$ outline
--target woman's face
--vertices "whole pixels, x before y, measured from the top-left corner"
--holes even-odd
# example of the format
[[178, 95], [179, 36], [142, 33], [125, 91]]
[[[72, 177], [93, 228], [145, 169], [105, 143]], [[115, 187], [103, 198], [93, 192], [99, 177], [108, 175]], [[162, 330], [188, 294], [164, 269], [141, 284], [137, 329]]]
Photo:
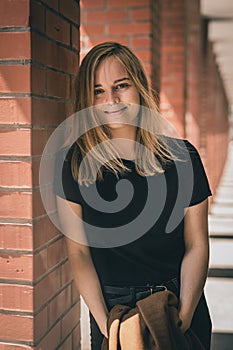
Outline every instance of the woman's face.
[[120, 62], [115, 57], [110, 57], [103, 60], [98, 67], [95, 74], [94, 103], [101, 112], [101, 117], [110, 129], [120, 129], [125, 128], [130, 125], [125, 123], [128, 123], [136, 125], [137, 118], [140, 106], [140, 95], [133, 82], [130, 78], [126, 70]]

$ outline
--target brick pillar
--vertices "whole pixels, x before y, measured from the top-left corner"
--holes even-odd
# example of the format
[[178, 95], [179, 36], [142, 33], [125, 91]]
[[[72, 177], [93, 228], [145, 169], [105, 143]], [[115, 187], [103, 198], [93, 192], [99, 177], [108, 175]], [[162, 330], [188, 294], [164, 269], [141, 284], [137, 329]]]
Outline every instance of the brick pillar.
[[181, 137], [185, 137], [185, 119], [187, 95], [187, 11], [186, 0], [177, 0], [173, 1], [169, 0], [164, 0], [160, 3], [162, 4], [161, 13], [161, 82], [160, 91], [161, 111], [167, 119], [169, 121], [174, 125], [178, 133]]
[[51, 350], [56, 348], [70, 350], [79, 348], [80, 340], [80, 322], [79, 298], [70, 275], [63, 237], [53, 225], [46, 214], [41, 201], [39, 189], [38, 172], [41, 153], [52, 130], [71, 112], [72, 82], [78, 66], [79, 54], [79, 3], [74, 0], [46, 0], [42, 2], [34, 0], [1, 0], [0, 5], [0, 42], [1, 46], [0, 67], [1, 71], [0, 80], [1, 165], [0, 188], [1, 192], [0, 227], [0, 266], [1, 272], [0, 297], [0, 348], [6, 350], [32, 349]]
[[161, 19], [160, 21], [161, 13], [161, 1], [154, 1], [152, 0], [151, 5], [152, 18], [151, 19], [152, 23], [151, 44], [151, 56], [152, 54], [151, 61], [151, 85], [152, 87], [158, 95], [158, 103], [159, 105], [160, 93], [161, 71]]
[[229, 123], [228, 118], [229, 108], [227, 99], [218, 67], [215, 60], [212, 43], [207, 43], [203, 64], [202, 93], [203, 91], [201, 114], [206, 121], [206, 126], [205, 133], [202, 137], [205, 141], [203, 145], [205, 149], [206, 156], [205, 158], [212, 191], [215, 193], [217, 187], [223, 170], [227, 154], [229, 138], [228, 136], [229, 130]]
[[160, 41], [160, 25], [159, 21], [160, 11], [160, 0], [140, 0], [136, 1], [130, 0], [102, 0], [98, 1], [92, 0], [81, 0], [81, 59], [91, 47], [101, 42], [108, 41], [116, 41], [126, 45], [133, 50], [136, 55], [141, 59], [148, 74], [151, 79], [153, 87], [158, 91], [159, 89], [160, 63], [159, 59]]
[[186, 136], [196, 147], [200, 147], [200, 141], [201, 125], [200, 121], [201, 117], [200, 112], [201, 84], [201, 24], [200, 1], [196, 0], [194, 1], [187, 1], [187, 69], [187, 96], [185, 118], [185, 132]]

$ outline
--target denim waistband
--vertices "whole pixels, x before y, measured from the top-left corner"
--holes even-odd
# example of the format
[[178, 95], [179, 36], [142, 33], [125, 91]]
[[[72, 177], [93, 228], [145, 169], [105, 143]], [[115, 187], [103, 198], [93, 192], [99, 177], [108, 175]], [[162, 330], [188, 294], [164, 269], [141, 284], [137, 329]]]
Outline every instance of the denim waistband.
[[176, 278], [171, 279], [171, 280], [157, 284], [158, 283], [147, 283], [143, 285], [122, 286], [106, 285], [103, 286], [104, 292], [107, 294], [121, 295], [122, 296], [134, 293], [142, 292], [146, 292], [146, 291], [150, 292], [150, 294], [167, 289], [170, 290], [176, 294], [178, 293], [179, 289], [179, 284], [177, 278]]
[[103, 291], [106, 303], [109, 310], [116, 304], [122, 304], [134, 307], [136, 302], [140, 300], [145, 298], [150, 295], [167, 289], [173, 292], [179, 299], [179, 284], [177, 279], [175, 278], [170, 280], [163, 283], [147, 283], [144, 285], [121, 286], [107, 285], [103, 285]]

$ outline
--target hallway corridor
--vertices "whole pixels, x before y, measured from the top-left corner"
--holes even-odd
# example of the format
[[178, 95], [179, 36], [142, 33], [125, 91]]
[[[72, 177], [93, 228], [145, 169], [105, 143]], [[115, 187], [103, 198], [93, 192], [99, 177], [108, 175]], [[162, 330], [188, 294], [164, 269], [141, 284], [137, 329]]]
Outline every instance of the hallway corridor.
[[229, 151], [227, 161], [225, 167], [209, 217], [210, 245], [210, 266], [209, 275], [206, 286], [206, 293], [207, 301], [209, 306], [213, 324], [212, 350], [232, 350], [233, 346], [233, 175], [233, 141], [229, 145]]

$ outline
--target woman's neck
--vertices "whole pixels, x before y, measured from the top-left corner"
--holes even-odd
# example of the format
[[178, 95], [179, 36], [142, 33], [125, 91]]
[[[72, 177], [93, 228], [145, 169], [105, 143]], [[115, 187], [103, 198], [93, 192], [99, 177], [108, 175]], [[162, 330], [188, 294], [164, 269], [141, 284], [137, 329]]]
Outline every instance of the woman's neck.
[[111, 138], [114, 139], [118, 139], [123, 138], [121, 139], [135, 140], [136, 138], [136, 127], [134, 126], [128, 125], [127, 127], [121, 128], [112, 129], [110, 130]]
[[129, 138], [128, 133], [127, 136], [123, 137], [121, 134], [119, 138], [115, 137], [111, 139], [112, 143], [116, 150], [120, 158], [129, 159], [133, 160], [134, 159], [136, 158], [135, 143], [135, 138], [133, 139]]

